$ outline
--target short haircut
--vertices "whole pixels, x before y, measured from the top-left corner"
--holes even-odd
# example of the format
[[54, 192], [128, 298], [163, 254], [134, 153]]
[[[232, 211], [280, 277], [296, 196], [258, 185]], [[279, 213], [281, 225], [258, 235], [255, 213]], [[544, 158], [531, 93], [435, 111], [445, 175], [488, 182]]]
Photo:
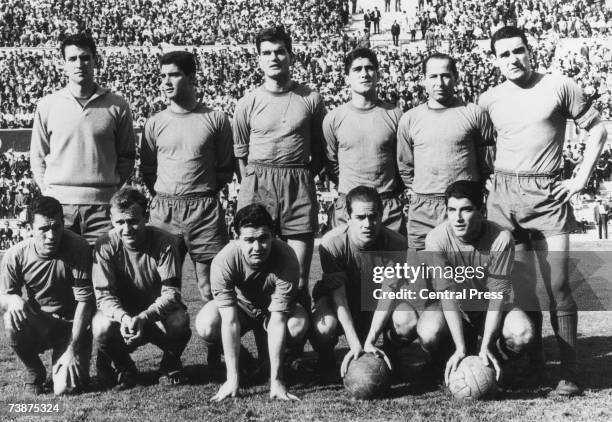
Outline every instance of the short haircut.
[[194, 54], [190, 52], [184, 51], [172, 51], [164, 54], [160, 59], [160, 65], [164, 65], [173, 64], [177, 66], [185, 75], [193, 75], [196, 73], [197, 65], [196, 59]]
[[63, 221], [63, 209], [61, 203], [56, 199], [52, 197], [48, 196], [38, 196], [33, 200], [31, 205], [29, 209], [29, 217], [28, 221], [32, 224], [34, 220], [34, 215], [40, 215], [49, 218], [58, 218]]
[[256, 46], [258, 54], [262, 53], [261, 52], [261, 43], [266, 41], [271, 42], [283, 42], [288, 52], [292, 55], [292, 43], [291, 38], [285, 31], [284, 26], [276, 26], [263, 29], [257, 34], [256, 39]]
[[462, 199], [467, 197], [477, 209], [481, 209], [484, 204], [484, 198], [483, 189], [481, 183], [473, 181], [461, 180], [450, 184], [445, 192], [445, 204], [447, 204], [450, 198]]
[[240, 229], [243, 227], [259, 227], [266, 226], [272, 231], [274, 231], [274, 222], [270, 214], [262, 204], [255, 203], [246, 206], [237, 211], [234, 220], [234, 229], [236, 234], [240, 235]]
[[118, 191], [111, 197], [110, 204], [111, 208], [114, 208], [122, 212], [126, 211], [135, 205], [139, 205], [142, 209], [143, 215], [147, 212], [147, 208], [148, 202], [144, 194], [138, 190], [134, 188], [130, 187], [124, 187]]
[[444, 53], [440, 53], [436, 52], [427, 57], [423, 62], [422, 69], [424, 75], [428, 74], [427, 73], [427, 66], [430, 60], [433, 59], [444, 60], [448, 61], [451, 73], [458, 79], [458, 72], [455, 59], [449, 55]]
[[86, 47], [90, 50], [94, 58], [96, 57], [97, 53], [95, 42], [91, 36], [85, 33], [80, 33], [74, 34], [68, 36], [61, 42], [60, 47], [60, 51], [63, 59], [65, 59], [65, 51], [66, 47], [72, 45], [83, 48]]
[[349, 218], [352, 212], [352, 205], [354, 201], [370, 202], [376, 204], [378, 210], [382, 213], [383, 207], [381, 198], [379, 194], [375, 188], [360, 185], [350, 190], [346, 195], [346, 207]]
[[528, 42], [525, 34], [523, 30], [518, 28], [514, 26], [504, 26], [495, 32], [492, 36], [490, 42], [491, 51], [496, 55], [495, 43], [499, 40], [503, 39], [507, 39], [511, 38], [520, 37], [523, 42], [525, 46], [528, 46]]
[[359, 58], [368, 58], [378, 71], [379, 68], [379, 63], [375, 52], [368, 48], [363, 47], [359, 47], [352, 50], [345, 56], [344, 65], [345, 74], [348, 75], [353, 62]]

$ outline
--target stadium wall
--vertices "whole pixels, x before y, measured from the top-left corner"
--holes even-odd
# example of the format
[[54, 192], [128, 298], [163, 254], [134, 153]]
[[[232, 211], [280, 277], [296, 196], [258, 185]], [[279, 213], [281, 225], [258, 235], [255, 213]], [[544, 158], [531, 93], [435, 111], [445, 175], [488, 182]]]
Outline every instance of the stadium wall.
[[[28, 152], [30, 143], [31, 133], [31, 129], [0, 129], [0, 153], [10, 150], [17, 152]], [[567, 125], [566, 132], [566, 139], [573, 141], [579, 138], [574, 122], [570, 120]], [[607, 142], [612, 142], [612, 120], [606, 120], [604, 123], [607, 129], [608, 134], [608, 138]], [[139, 143], [142, 135], [142, 128], [134, 128]]]

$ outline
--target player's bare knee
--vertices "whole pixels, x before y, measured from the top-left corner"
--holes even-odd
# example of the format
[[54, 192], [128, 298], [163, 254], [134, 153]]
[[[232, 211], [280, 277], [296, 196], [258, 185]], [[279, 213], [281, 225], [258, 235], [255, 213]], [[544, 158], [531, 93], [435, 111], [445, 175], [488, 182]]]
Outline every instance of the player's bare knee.
[[99, 341], [103, 342], [109, 338], [113, 329], [113, 321], [104, 315], [100, 311], [94, 315], [91, 325], [93, 337]]
[[221, 318], [217, 308], [214, 302], [208, 302], [197, 315], [195, 323], [195, 328], [198, 335], [208, 342], [216, 342], [221, 340]]
[[313, 314], [313, 333], [311, 341], [316, 343], [312, 345], [317, 348], [333, 348], [338, 340], [338, 321], [336, 316], [332, 313], [316, 314]]
[[441, 343], [445, 334], [445, 326], [443, 314], [439, 315], [434, 315], [435, 313], [424, 312], [419, 320], [418, 320], [416, 329], [422, 348], [429, 351], [436, 350]]
[[296, 304], [293, 314], [288, 318], [287, 323], [287, 329], [290, 339], [299, 341], [303, 340], [306, 336], [310, 327], [309, 317], [307, 312], [300, 304]]
[[401, 338], [414, 338], [416, 333], [418, 318], [416, 311], [409, 305], [401, 303], [403, 304], [398, 305], [392, 315], [393, 329], [396, 335]]
[[517, 351], [517, 352], [524, 349], [533, 342], [535, 331], [534, 325], [525, 313], [521, 311], [513, 310], [506, 316], [502, 330], [503, 337], [513, 351]]

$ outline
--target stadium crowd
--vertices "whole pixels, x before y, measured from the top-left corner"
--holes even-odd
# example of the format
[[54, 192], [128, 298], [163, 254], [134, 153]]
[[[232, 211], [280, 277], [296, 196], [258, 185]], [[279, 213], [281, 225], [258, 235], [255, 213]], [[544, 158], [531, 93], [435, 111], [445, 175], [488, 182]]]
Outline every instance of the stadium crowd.
[[[0, 51], [0, 128], [31, 128], [37, 102], [45, 95], [61, 88], [65, 82], [56, 52], [48, 50], [20, 50]], [[148, 117], [165, 107], [165, 100], [159, 89], [158, 60], [163, 51], [157, 47], [147, 48], [130, 48], [101, 51], [98, 78], [100, 84], [125, 97], [130, 102], [136, 127], [142, 127]], [[217, 49], [197, 49], [200, 65], [198, 76], [199, 93], [203, 101], [211, 107], [222, 110], [231, 116], [238, 98], [261, 83], [261, 74], [257, 71], [255, 50], [244, 47]], [[545, 38], [537, 44], [536, 67], [543, 71], [557, 71], [573, 77], [582, 84], [605, 119], [610, 119], [612, 95], [611, 49], [602, 42], [591, 42], [581, 47], [581, 53], [571, 52], [559, 57], [555, 56], [555, 38]], [[329, 110], [349, 100], [349, 92], [344, 82], [343, 63], [344, 51], [355, 46], [356, 40], [348, 37], [342, 42], [322, 43], [297, 48], [293, 72], [295, 80], [308, 84], [323, 95]], [[399, 51], [390, 46], [378, 50], [381, 74], [379, 97], [397, 105], [405, 111], [425, 100], [424, 90], [420, 84], [422, 61], [427, 51]], [[452, 50], [452, 54], [458, 58], [461, 80], [457, 87], [459, 97], [474, 102], [479, 94], [500, 81], [500, 77], [487, 53], [469, 48]]]
[[471, 0], [462, 1], [448, 0], [425, 1], [419, 0], [419, 12], [415, 20], [408, 23], [408, 27], [421, 32], [421, 37], [425, 40], [427, 30], [434, 27], [436, 31], [457, 34], [459, 38], [487, 39], [498, 29], [508, 24], [516, 25], [529, 33], [540, 36], [551, 31], [562, 37], [590, 37], [610, 34], [612, 30], [611, 23], [612, 11], [607, 9], [604, 1], [562, 0], [535, 1], [531, 0], [487, 0], [483, 1]]
[[338, 36], [342, 28], [348, 21], [348, 1], [330, 0], [319, 1], [283, 0], [219, 0], [213, 1], [179, 0], [165, 1], [159, 0], [109, 1], [76, 0], [55, 2], [47, 0], [7, 0], [0, 5], [0, 46], [54, 46], [67, 35], [88, 30], [99, 46], [158, 45], [165, 42], [176, 45], [229, 44], [242, 44], [252, 42], [253, 36], [259, 29], [273, 25], [277, 22], [284, 22], [296, 42], [309, 42], [331, 36]]

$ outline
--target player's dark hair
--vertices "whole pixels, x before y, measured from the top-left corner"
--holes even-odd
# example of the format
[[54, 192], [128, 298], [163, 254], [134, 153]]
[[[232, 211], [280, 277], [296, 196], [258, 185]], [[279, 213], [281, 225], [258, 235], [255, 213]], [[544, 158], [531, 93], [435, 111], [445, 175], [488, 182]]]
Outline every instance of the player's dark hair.
[[61, 42], [60, 47], [60, 51], [62, 56], [65, 60], [65, 51], [66, 47], [72, 45], [83, 48], [86, 47], [90, 50], [94, 59], [97, 55], [97, 52], [95, 42], [91, 36], [85, 33], [80, 33], [74, 34], [68, 36]]
[[490, 42], [491, 51], [496, 54], [495, 44], [498, 40], [511, 38], [520, 37], [526, 47], [528, 46], [528, 42], [525, 34], [523, 30], [514, 26], [504, 26], [495, 32], [492, 36]]
[[161, 65], [175, 64], [185, 75], [193, 75], [196, 73], [197, 65], [196, 59], [194, 54], [190, 52], [184, 51], [173, 51], [166, 53], [159, 58], [160, 64]]
[[375, 52], [368, 48], [362, 47], [358, 47], [351, 51], [345, 56], [344, 65], [345, 74], [348, 75], [353, 62], [359, 58], [364, 58], [369, 59], [372, 64], [373, 64], [378, 72], [379, 67], [379, 63]]
[[38, 196], [33, 200], [29, 209], [29, 216], [28, 220], [31, 225], [34, 220], [34, 215], [40, 215], [49, 218], [58, 218], [63, 221], [63, 211], [61, 203], [56, 199], [52, 197], [48, 196]]
[[236, 234], [240, 235], [240, 229], [243, 227], [258, 227], [267, 226], [272, 232], [274, 229], [274, 221], [269, 213], [263, 205], [255, 203], [246, 206], [237, 211], [234, 220], [234, 229]]
[[350, 216], [352, 212], [352, 203], [355, 201], [370, 202], [376, 204], [378, 210], [382, 213], [383, 207], [381, 198], [379, 194], [375, 188], [360, 185], [350, 190], [346, 195], [346, 207], [348, 215]]
[[422, 68], [423, 74], [426, 75], [427, 73], [427, 66], [430, 60], [432, 59], [447, 60], [449, 64], [450, 70], [457, 79], [458, 77], [458, 72], [456, 64], [456, 60], [450, 55], [443, 53], [439, 53], [437, 52], [430, 55], [423, 61]]
[[455, 182], [448, 186], [445, 192], [445, 204], [448, 204], [449, 198], [455, 198], [459, 199], [468, 198], [477, 209], [481, 209], [484, 203], [484, 196], [482, 186], [482, 184], [474, 181], [461, 180]]
[[288, 52], [292, 55], [292, 44], [291, 37], [285, 31], [284, 26], [276, 26], [263, 29], [257, 34], [255, 42], [258, 54], [262, 53], [261, 52], [261, 43], [266, 41], [271, 42], [283, 42]]
[[126, 211], [134, 205], [139, 205], [142, 209], [143, 214], [147, 213], [147, 208], [148, 202], [146, 198], [143, 193], [136, 189], [131, 187], [124, 187], [118, 191], [111, 197], [110, 204], [111, 208], [114, 208], [120, 211]]

